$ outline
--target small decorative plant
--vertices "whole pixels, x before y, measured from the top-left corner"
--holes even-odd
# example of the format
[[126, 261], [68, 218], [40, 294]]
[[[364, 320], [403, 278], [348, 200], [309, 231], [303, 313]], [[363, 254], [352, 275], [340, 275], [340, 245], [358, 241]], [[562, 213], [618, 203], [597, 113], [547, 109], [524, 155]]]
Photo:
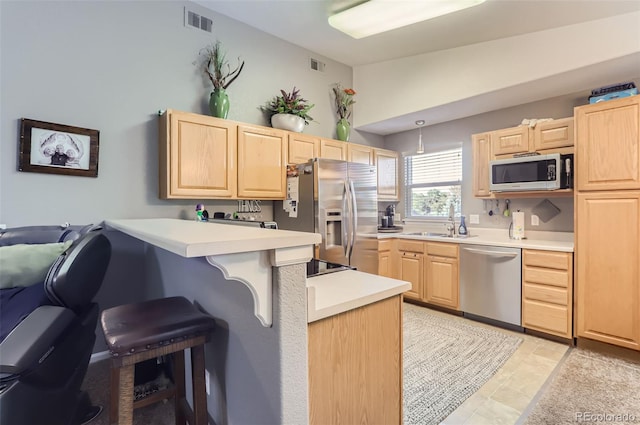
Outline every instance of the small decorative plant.
[[353, 98], [356, 93], [352, 88], [343, 88], [338, 82], [332, 89], [334, 93], [335, 97], [336, 110], [339, 120], [347, 120], [351, 116], [352, 110], [352, 105], [356, 102]]
[[200, 65], [207, 76], [212, 83], [215, 89], [226, 89], [231, 83], [237, 79], [244, 67], [244, 62], [238, 58], [238, 66], [232, 70], [225, 53], [222, 48], [221, 42], [218, 39], [216, 42], [200, 50], [199, 55], [200, 61]]
[[281, 95], [273, 98], [263, 109], [272, 114], [289, 114], [297, 116], [303, 119], [306, 126], [314, 119], [309, 115], [309, 111], [316, 105], [310, 103], [300, 95], [300, 90], [294, 87], [290, 94], [281, 89]]

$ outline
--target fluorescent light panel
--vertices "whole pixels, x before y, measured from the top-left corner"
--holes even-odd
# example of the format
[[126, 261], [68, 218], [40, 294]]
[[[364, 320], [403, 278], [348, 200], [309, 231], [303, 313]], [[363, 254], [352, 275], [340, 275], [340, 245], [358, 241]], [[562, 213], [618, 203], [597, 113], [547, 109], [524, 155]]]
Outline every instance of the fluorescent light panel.
[[486, 0], [371, 0], [330, 16], [328, 21], [331, 26], [347, 34], [356, 39], [362, 38], [430, 19], [480, 4]]

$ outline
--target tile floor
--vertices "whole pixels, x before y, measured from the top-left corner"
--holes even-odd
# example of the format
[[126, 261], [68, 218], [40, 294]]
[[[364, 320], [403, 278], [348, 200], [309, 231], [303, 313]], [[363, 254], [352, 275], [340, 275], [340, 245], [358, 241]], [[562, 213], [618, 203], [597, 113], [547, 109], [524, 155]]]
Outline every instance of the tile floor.
[[562, 360], [570, 345], [555, 342], [523, 333], [510, 331], [482, 323], [473, 321], [476, 325], [489, 327], [495, 330], [519, 336], [524, 340], [515, 352], [490, 380], [442, 422], [442, 425], [513, 425], [523, 420], [530, 404], [534, 399], [547, 379]]

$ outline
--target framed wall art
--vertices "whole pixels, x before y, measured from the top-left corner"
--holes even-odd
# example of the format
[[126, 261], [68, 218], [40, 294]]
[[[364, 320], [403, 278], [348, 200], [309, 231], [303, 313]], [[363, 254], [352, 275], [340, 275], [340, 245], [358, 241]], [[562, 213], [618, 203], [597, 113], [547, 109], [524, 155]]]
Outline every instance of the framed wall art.
[[22, 118], [19, 143], [19, 158], [18, 171], [32, 172], [90, 177], [98, 177], [99, 131], [94, 130]]

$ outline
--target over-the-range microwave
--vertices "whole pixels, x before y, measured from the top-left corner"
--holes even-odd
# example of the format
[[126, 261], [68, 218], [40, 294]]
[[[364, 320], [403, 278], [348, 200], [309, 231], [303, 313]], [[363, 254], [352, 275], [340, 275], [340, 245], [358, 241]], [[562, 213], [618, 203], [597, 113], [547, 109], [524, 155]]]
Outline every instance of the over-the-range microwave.
[[568, 189], [573, 187], [573, 154], [563, 154], [555, 153], [542, 155], [531, 155], [490, 161], [490, 191], [498, 192], [507, 191], [536, 191]]

